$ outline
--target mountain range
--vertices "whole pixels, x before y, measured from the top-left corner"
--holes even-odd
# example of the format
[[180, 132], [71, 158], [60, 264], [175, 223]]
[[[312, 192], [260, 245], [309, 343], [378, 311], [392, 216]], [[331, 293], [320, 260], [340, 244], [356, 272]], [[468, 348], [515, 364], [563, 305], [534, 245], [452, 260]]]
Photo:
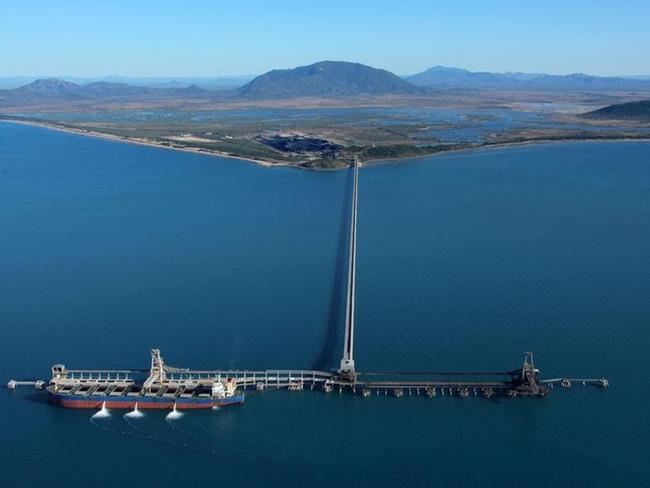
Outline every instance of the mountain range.
[[575, 92], [627, 90], [632, 91], [650, 91], [650, 80], [642, 78], [602, 77], [580, 74], [560, 76], [536, 73], [503, 73], [473, 72], [462, 69], [437, 66], [420, 73], [406, 77], [400, 77], [388, 71], [356, 63], [332, 61], [324, 61], [291, 69], [273, 70], [259, 76], [239, 87], [228, 90], [210, 90], [196, 85], [180, 86], [171, 79], [161, 85], [146, 86], [115, 81], [97, 81], [82, 83], [53, 78], [36, 80], [17, 88], [0, 89], [0, 106], [23, 106], [39, 104], [70, 102], [98, 102], [141, 101], [165, 99], [209, 99], [213, 100], [236, 99], [280, 99], [305, 97], [331, 98], [370, 95], [412, 95], [423, 96], [445, 89], [479, 89], [536, 91], [551, 90]]
[[599, 91], [616, 90], [650, 90], [650, 80], [640, 77], [601, 77], [578, 73], [566, 75], [552, 75], [540, 73], [530, 73], [508, 72], [504, 73], [474, 72], [463, 69], [437, 66], [428, 69], [423, 72], [408, 76], [405, 79], [418, 86], [434, 88], [461, 88], [484, 89], [525, 90], [563, 90], [572, 91], [595, 90]]
[[193, 85], [188, 87], [180, 88], [156, 88], [131, 85], [122, 83], [96, 82], [85, 84], [79, 84], [54, 78], [36, 80], [29, 84], [13, 89], [0, 90], [0, 103], [7, 105], [26, 105], [39, 103], [99, 101], [138, 99], [176, 98], [191, 98], [203, 96], [208, 92]]
[[62, 76], [57, 77], [47, 76], [10, 76], [0, 77], [0, 89], [14, 89], [34, 82], [40, 79], [54, 78], [82, 85], [97, 82], [119, 83], [137, 86], [156, 88], [184, 88], [192, 85], [209, 90], [226, 90], [240, 87], [254, 78], [254, 75], [211, 76], [175, 77], [140, 77], [113, 75], [97, 77], [84, 77]]

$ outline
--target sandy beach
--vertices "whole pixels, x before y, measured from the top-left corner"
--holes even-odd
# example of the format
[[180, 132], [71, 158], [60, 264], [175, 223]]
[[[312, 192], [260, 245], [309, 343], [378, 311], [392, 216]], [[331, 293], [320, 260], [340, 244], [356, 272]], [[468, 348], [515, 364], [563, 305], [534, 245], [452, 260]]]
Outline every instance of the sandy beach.
[[[0, 122], [6, 122], [34, 126], [89, 137], [98, 138], [111, 141], [165, 149], [209, 156], [233, 159], [256, 164], [267, 168], [278, 167], [287, 167], [306, 170], [323, 171], [335, 171], [342, 168], [335, 169], [329, 168], [311, 168], [300, 166], [294, 163], [279, 162], [243, 157], [208, 149], [173, 146], [144, 138], [131, 138], [113, 135], [91, 130], [65, 126], [54, 122], [5, 118], [0, 118]], [[398, 163], [425, 158], [438, 157], [466, 152], [514, 147], [535, 144], [556, 144], [570, 142], [650, 142], [650, 137], [638, 138], [622, 136], [609, 138], [588, 138], [546, 139], [542, 138], [519, 141], [496, 143], [481, 143], [469, 144], [465, 147], [439, 151], [430, 153], [396, 158], [389, 158], [373, 159], [362, 161], [362, 165]], [[186, 141], [190, 142], [196, 138], [180, 136], [172, 140]]]

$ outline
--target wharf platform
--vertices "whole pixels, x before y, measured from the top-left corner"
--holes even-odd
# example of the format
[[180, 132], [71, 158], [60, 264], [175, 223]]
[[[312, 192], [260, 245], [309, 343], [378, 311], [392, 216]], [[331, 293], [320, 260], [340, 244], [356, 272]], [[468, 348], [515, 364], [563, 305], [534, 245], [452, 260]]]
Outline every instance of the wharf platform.
[[[155, 387], [159, 397], [170, 396], [181, 398], [185, 392], [210, 387], [217, 383], [229, 383], [237, 390], [278, 390], [301, 391], [306, 389], [319, 391], [358, 394], [366, 397], [375, 395], [410, 396], [456, 396], [460, 397], [479, 396], [487, 398], [503, 396], [512, 397], [546, 397], [555, 385], [567, 388], [573, 385], [590, 385], [606, 388], [610, 385], [606, 378], [555, 378], [544, 380], [539, 378], [539, 370], [534, 367], [532, 353], [527, 353], [521, 367], [512, 371], [494, 372], [359, 372], [352, 374], [314, 370], [274, 369], [262, 370], [229, 369], [219, 370], [194, 370], [171, 367], [164, 364], [158, 350], [153, 349], [151, 370], [68, 369], [61, 365], [54, 365], [51, 385], [72, 392], [82, 389], [86, 395], [99, 391], [109, 397], [115, 391], [126, 392]], [[6, 388], [31, 387], [42, 390], [47, 384], [44, 380], [10, 380]], [[149, 373], [148, 378], [141, 378], [145, 373]]]

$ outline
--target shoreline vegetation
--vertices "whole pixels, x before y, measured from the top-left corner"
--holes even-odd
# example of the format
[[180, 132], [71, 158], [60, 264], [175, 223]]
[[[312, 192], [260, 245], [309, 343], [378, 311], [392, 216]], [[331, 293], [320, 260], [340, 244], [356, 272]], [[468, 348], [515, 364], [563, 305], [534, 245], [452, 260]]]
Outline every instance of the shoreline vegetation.
[[399, 144], [369, 147], [358, 147], [348, 148], [351, 156], [349, 161], [345, 159], [337, 159], [335, 164], [325, 164], [321, 161], [295, 159], [295, 160], [264, 159], [218, 150], [203, 146], [195, 141], [161, 140], [139, 137], [130, 137], [58, 122], [2, 114], [0, 118], [0, 122], [14, 123], [33, 126], [112, 141], [231, 159], [236, 159], [269, 168], [274, 167], [286, 167], [319, 171], [333, 171], [346, 168], [351, 165], [354, 156], [358, 156], [363, 164], [394, 162], [482, 149], [510, 147], [534, 144], [569, 142], [583, 142], [650, 141], [650, 136], [641, 134], [626, 134], [585, 132], [565, 134], [530, 136], [514, 136], [474, 143], [437, 144], [425, 146]]

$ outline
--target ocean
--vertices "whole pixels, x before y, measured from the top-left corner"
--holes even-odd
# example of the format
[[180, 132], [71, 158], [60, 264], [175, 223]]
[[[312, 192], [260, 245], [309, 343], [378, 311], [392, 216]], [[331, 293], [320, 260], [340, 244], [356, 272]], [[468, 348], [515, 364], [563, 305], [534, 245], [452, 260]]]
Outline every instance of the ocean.
[[[0, 486], [194, 486], [198, 485], [367, 486], [642, 486], [649, 483], [650, 323], [650, 142], [572, 142], [480, 150], [362, 167], [359, 200], [356, 362], [358, 370], [509, 370], [520, 366], [525, 351], [533, 351], [543, 377], [608, 377], [611, 388], [580, 387], [554, 390], [549, 399], [374, 397], [287, 391], [248, 392], [244, 407], [188, 413], [171, 422], [163, 412], [146, 412], [142, 419], [126, 419], [116, 410], [107, 418], [91, 419], [92, 413], [49, 406], [40, 392], [0, 389]], [[48, 377], [55, 362], [78, 368], [148, 368], [150, 348], [159, 346], [168, 364], [194, 368], [336, 368], [342, 347], [346, 231], [351, 180], [349, 171], [317, 172], [261, 167], [247, 162], [89, 138], [31, 126], [0, 123], [0, 380]]]

